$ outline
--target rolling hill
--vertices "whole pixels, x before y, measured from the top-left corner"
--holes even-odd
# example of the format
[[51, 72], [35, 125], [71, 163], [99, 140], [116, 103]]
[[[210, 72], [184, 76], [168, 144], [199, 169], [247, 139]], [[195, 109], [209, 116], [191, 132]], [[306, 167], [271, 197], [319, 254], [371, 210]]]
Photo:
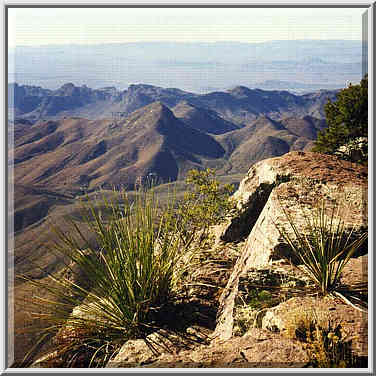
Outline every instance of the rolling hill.
[[230, 167], [226, 173], [245, 173], [251, 165], [260, 160], [274, 156], [279, 156], [293, 150], [305, 150], [310, 149], [313, 145], [313, 141], [316, 137], [317, 132], [325, 127], [325, 121], [313, 118], [307, 115], [303, 118], [291, 117], [278, 121], [273, 120], [266, 116], [261, 116], [255, 121], [242, 128], [227, 133], [216, 137], [216, 138], [226, 150], [226, 154]]
[[14, 123], [14, 144], [11, 150], [14, 159], [8, 162], [14, 165], [15, 197], [14, 219], [16, 231], [20, 231], [38, 222], [48, 215], [50, 209], [58, 205], [65, 205], [77, 196], [100, 189], [134, 189], [136, 185], [151, 179], [159, 184], [183, 179], [189, 169], [216, 168], [219, 175], [232, 175], [245, 173], [252, 164], [262, 159], [283, 154], [293, 150], [309, 150], [318, 131], [325, 127], [325, 121], [307, 115], [303, 118], [288, 117], [278, 121], [262, 115], [242, 127], [226, 121], [214, 111], [181, 101], [171, 110], [160, 102], [154, 102], [135, 111], [126, 117], [91, 120], [77, 117], [40, 121], [34, 124], [24, 121]]
[[[160, 184], [183, 179], [189, 169], [215, 168], [221, 177], [243, 174], [254, 163], [265, 158], [281, 155], [291, 150], [309, 150], [318, 132], [327, 125], [322, 118], [324, 104], [328, 98], [335, 98], [335, 92], [319, 92], [298, 96], [287, 92], [255, 90], [240, 86], [225, 92], [216, 92], [200, 95], [176, 89], [166, 89], [148, 85], [131, 85], [127, 91], [119, 92], [114, 88], [95, 90], [66, 83], [57, 91], [19, 85], [12, 86], [16, 94], [13, 103], [17, 115], [14, 123], [9, 123], [8, 131], [10, 152], [9, 165], [14, 165], [15, 204], [13, 213], [15, 230], [19, 233], [36, 226], [57, 207], [71, 205], [77, 196], [100, 189], [123, 188], [130, 190], [149, 179]], [[36, 120], [33, 116], [38, 113], [47, 118]], [[93, 118], [73, 115], [89, 113]]]
[[77, 193], [85, 189], [97, 189], [101, 187], [124, 187], [132, 189], [137, 178], [150, 175], [157, 176], [160, 182], [174, 181], [187, 170], [205, 164], [205, 160], [219, 159], [223, 157], [225, 152], [222, 146], [210, 135], [190, 127], [175, 117], [169, 109], [159, 102], [155, 102], [134, 112], [126, 118], [116, 121], [112, 119], [90, 120], [79, 118], [72, 118], [43, 122], [38, 122], [16, 137], [14, 153], [15, 181], [20, 184], [41, 187], [56, 191]]
[[176, 106], [172, 108], [172, 110], [175, 116], [191, 127], [204, 132], [212, 134], [221, 134], [226, 133], [239, 128], [239, 127], [232, 123], [221, 118], [215, 111], [208, 109], [198, 107], [186, 101], [180, 101]]

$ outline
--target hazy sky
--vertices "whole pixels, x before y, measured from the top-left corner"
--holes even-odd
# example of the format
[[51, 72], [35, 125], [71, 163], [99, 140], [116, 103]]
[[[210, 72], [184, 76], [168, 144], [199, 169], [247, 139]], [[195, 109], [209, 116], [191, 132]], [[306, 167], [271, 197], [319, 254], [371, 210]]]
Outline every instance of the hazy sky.
[[271, 40], [302, 39], [337, 39], [362, 40], [362, 15], [367, 9], [363, 8], [244, 8], [237, 9], [233, 8], [182, 8], [121, 8], [85, 9], [41, 8], [9, 8], [8, 46], [27, 45], [101, 43], [112, 43], [146, 41], [203, 41], [207, 42], [224, 41], [259, 42]]

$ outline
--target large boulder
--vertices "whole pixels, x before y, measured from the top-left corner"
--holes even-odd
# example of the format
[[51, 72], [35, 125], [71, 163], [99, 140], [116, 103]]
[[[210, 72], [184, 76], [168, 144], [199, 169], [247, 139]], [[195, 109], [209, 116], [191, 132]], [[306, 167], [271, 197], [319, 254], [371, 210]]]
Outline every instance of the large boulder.
[[[239, 215], [232, 219], [221, 235], [221, 239], [225, 242], [232, 242], [246, 239], [245, 245], [226, 286], [221, 295], [216, 329], [214, 333], [214, 338], [228, 339], [232, 336], [233, 324], [233, 312], [235, 299], [238, 293], [239, 278], [245, 275], [250, 269], [263, 267], [270, 264], [273, 260], [285, 258], [295, 261], [279, 232], [277, 227], [282, 227], [287, 231], [292, 231], [287, 219], [286, 212], [290, 215], [299, 229], [304, 230], [305, 223], [303, 214], [312, 212], [316, 207], [324, 203], [324, 207], [329, 215], [334, 207], [341, 207], [341, 218], [344, 222], [346, 228], [361, 232], [367, 227], [367, 169], [360, 165], [341, 160], [338, 157], [309, 152], [292, 152], [280, 157], [263, 160], [252, 166], [243, 180], [234, 196], [238, 203]], [[362, 251], [366, 254], [366, 245]]]
[[[333, 194], [338, 189], [341, 193], [348, 192], [355, 188], [354, 198], [356, 198], [353, 207], [358, 222], [366, 225], [367, 203], [367, 169], [363, 166], [345, 161], [333, 156], [310, 152], [294, 151], [280, 157], [272, 158], [261, 161], [252, 166], [245, 177], [241, 182], [233, 197], [237, 202], [241, 214], [233, 218], [223, 231], [221, 238], [224, 242], [237, 241], [241, 238], [247, 238], [264, 208], [272, 191], [283, 183], [292, 182], [295, 187], [304, 190], [301, 192], [295, 192], [295, 194], [304, 194], [305, 188], [318, 188], [322, 191]], [[311, 189], [316, 201], [320, 197], [320, 193]], [[298, 198], [300, 203], [304, 203], [305, 197]], [[291, 194], [287, 199], [294, 199]], [[316, 187], [311, 186], [316, 182]]]

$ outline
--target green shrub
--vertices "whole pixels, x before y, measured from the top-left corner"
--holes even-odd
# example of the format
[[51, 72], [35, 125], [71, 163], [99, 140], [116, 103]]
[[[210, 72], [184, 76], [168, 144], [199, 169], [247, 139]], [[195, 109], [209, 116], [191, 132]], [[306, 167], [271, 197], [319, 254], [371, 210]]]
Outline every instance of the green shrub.
[[221, 223], [231, 211], [235, 209], [235, 202], [231, 200], [230, 196], [234, 189], [233, 185], [227, 184], [221, 187], [219, 182], [215, 177], [215, 170], [209, 168], [201, 171], [197, 170], [189, 170], [186, 180], [188, 187], [183, 199], [178, 208], [177, 213], [180, 219], [184, 224], [184, 229], [185, 233], [184, 240], [187, 244], [192, 240], [191, 236], [201, 231], [204, 239], [210, 226]]
[[[368, 142], [363, 141], [361, 145], [354, 145], [358, 139], [368, 138], [368, 75], [365, 75], [359, 85], [349, 85], [349, 87], [343, 89], [338, 93], [336, 102], [329, 101], [325, 106], [325, 111], [328, 128], [319, 132], [313, 151], [329, 154], [335, 154], [340, 156], [340, 158], [360, 163], [367, 163], [368, 155], [367, 150]], [[345, 149], [341, 148], [345, 145]]]
[[[34, 302], [41, 310], [41, 314], [34, 315], [49, 324], [45, 330], [40, 333], [40, 344], [45, 337], [55, 335], [55, 346], [64, 365], [79, 365], [83, 357], [84, 366], [96, 366], [104, 364], [128, 338], [140, 338], [159, 324], [154, 322], [155, 315], [161, 307], [172, 299], [183, 269], [184, 248], [177, 234], [179, 230], [177, 218], [174, 214], [174, 199], [162, 207], [153, 194], [140, 192], [131, 203], [123, 193], [121, 203], [103, 198], [104, 211], [111, 213], [109, 218], [104, 219], [96, 207], [96, 203], [89, 200], [83, 204], [83, 222], [72, 221], [74, 232], [72, 236], [55, 228], [58, 239], [51, 250], [68, 260], [66, 269], [70, 273], [61, 273], [49, 276], [52, 283], [48, 284], [23, 276], [19, 277], [42, 289], [47, 289], [54, 299], [35, 298]], [[81, 225], [84, 223], [95, 236], [95, 247], [84, 237]], [[83, 284], [77, 283], [78, 278], [87, 282]], [[90, 358], [89, 364], [84, 362]]]

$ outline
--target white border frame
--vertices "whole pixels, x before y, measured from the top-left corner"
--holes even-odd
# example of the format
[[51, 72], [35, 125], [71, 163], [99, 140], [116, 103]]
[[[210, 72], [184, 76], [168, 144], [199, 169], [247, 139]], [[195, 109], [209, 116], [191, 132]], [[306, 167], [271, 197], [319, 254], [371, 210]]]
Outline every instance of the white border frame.
[[[368, 216], [368, 222], [373, 226], [373, 202], [374, 182], [373, 163], [374, 159], [373, 144], [375, 135], [373, 131], [374, 117], [373, 109], [374, 87], [374, 29], [375, 3], [367, 1], [340, 1], [336, 0], [329, 3], [324, 0], [319, 0], [314, 2], [306, 1], [296, 1], [270, 0], [254, 2], [250, 0], [239, 0], [235, 2], [210, 0], [202, 1], [198, 0], [182, 1], [166, 0], [162, 2], [154, 0], [144, 1], [131, 1], [113, 0], [108, 3], [97, 0], [86, 0], [78, 2], [73, 0], [59, 1], [43, 1], [33, 2], [18, 0], [2, 2], [2, 15], [4, 28], [3, 45], [2, 51], [3, 57], [2, 61], [4, 74], [2, 78], [3, 82], [3, 95], [7, 95], [6, 87], [7, 77], [5, 76], [7, 51], [5, 50], [7, 33], [5, 30], [6, 20], [5, 6], [52, 6], [56, 7], [63, 6], [94, 6], [98, 5], [107, 6], [167, 6], [216, 6], [228, 6], [233, 7], [237, 6], [268, 7], [316, 7], [320, 6], [329, 8], [342, 7], [364, 7], [368, 12], [368, 56], [369, 96], [369, 137], [372, 141], [369, 145], [369, 153]], [[39, 374], [50, 373], [90, 373], [99, 374], [122, 373], [242, 373], [301, 373], [302, 369], [286, 368], [224, 369], [173, 369], [169, 368], [151, 369], [140, 369], [136, 368], [126, 369], [70, 369], [60, 368], [52, 369], [6, 368], [7, 356], [5, 352], [7, 340], [6, 336], [8, 320], [6, 305], [8, 294], [7, 284], [4, 278], [4, 287], [1, 291], [1, 299], [3, 306], [1, 311], [2, 323], [2, 345], [3, 350], [0, 360], [0, 371], [5, 374], [22, 374], [35, 373]], [[369, 353], [369, 363], [367, 369], [336, 369], [330, 370], [304, 369], [303, 373], [352, 373], [356, 374], [363, 373], [373, 373], [374, 360], [373, 354]], [[370, 231], [369, 242], [369, 261], [368, 265], [369, 289], [372, 292], [373, 282], [373, 269], [374, 263], [373, 250], [374, 240], [373, 231]], [[374, 339], [373, 334], [374, 329], [373, 322], [374, 297], [369, 295], [369, 322], [368, 332], [369, 350], [373, 350]], [[6, 179], [3, 179], [1, 203], [4, 208], [4, 224], [1, 228], [1, 235], [4, 240], [4, 250], [6, 250], [6, 241], [7, 235], [5, 230], [7, 218], [6, 197], [7, 192]], [[5, 97], [1, 104], [4, 115], [4, 135], [8, 135], [6, 126], [7, 118]], [[3, 176], [7, 177], [7, 156], [5, 152], [1, 154], [4, 159], [1, 165]], [[4, 251], [3, 270], [6, 271], [7, 257]], [[6, 146], [7, 138], [4, 137], [3, 150], [7, 150]]]

